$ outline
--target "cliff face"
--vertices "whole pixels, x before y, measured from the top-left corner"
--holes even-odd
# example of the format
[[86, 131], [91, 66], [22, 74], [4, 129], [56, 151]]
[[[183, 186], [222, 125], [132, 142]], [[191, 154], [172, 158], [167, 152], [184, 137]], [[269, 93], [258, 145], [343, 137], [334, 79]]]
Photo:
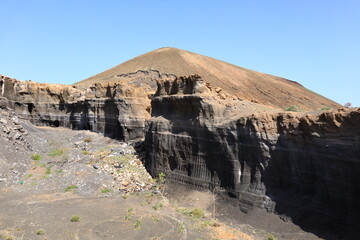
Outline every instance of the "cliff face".
[[301, 226], [312, 228], [316, 226], [345, 231], [349, 228], [359, 227], [360, 207], [360, 109], [341, 109], [337, 111], [320, 112], [316, 114], [278, 112], [274, 110], [264, 109], [249, 102], [225, 98], [205, 85], [198, 76], [169, 81], [158, 82], [158, 91], [152, 102], [152, 117], [147, 124], [145, 144], [147, 150], [146, 165], [151, 174], [156, 175], [163, 171], [169, 180], [190, 185], [202, 189], [210, 189], [227, 194], [245, 213], [256, 206], [282, 215], [285, 219], [290, 218]]
[[125, 140], [139, 138], [145, 135], [146, 159], [146, 168], [154, 176], [164, 171], [168, 180], [189, 185], [199, 189], [210, 189], [225, 195], [245, 213], [255, 207], [264, 208], [271, 212], [275, 212], [305, 228], [317, 226], [354, 233], [354, 229], [359, 228], [360, 204], [360, 109], [350, 109], [313, 113], [300, 113], [280, 112], [275, 108], [240, 99], [236, 96], [228, 95], [218, 87], [213, 88], [196, 75], [186, 77], [164, 76], [152, 73], [157, 80], [157, 90], [150, 104], [150, 99], [154, 86], [143, 84], [142, 78], [148, 77], [148, 72], [138, 72], [134, 76], [122, 75], [121, 78], [132, 78], [126, 83], [95, 83], [85, 87], [35, 83], [30, 81], [24, 82], [0, 76], [0, 106], [7, 106], [15, 109], [16, 114], [38, 125], [61, 126], [77, 129], [85, 129], [105, 134], [110, 137]]
[[125, 140], [144, 137], [144, 127], [145, 119], [150, 118], [150, 102], [144, 89], [140, 87], [136, 88], [128, 85], [117, 83], [93, 84], [85, 88], [55, 84], [41, 84], [28, 81], [24, 82], [9, 78], [4, 76], [0, 76], [0, 96], [2, 99], [0, 104], [13, 108], [17, 114], [23, 118], [28, 119], [38, 125], [59, 126], [68, 127], [74, 129], [89, 130], [105, 134], [107, 136], [118, 139]]

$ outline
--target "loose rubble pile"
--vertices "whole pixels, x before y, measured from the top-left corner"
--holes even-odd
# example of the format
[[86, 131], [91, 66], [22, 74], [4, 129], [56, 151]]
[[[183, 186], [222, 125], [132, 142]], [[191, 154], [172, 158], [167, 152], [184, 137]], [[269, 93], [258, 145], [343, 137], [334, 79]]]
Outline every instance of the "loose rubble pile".
[[132, 146], [126, 143], [121, 143], [119, 147], [110, 149], [110, 154], [104, 157], [99, 165], [94, 164], [93, 167], [112, 175], [116, 185], [112, 186], [113, 187], [124, 193], [131, 193], [145, 191], [154, 188], [156, 184], [150, 175], [146, 170], [141, 160], [139, 155], [137, 154]]
[[28, 135], [29, 133], [20, 123], [19, 118], [16, 116], [11, 111], [3, 110], [5, 109], [0, 109], [0, 138], [5, 141], [9, 142], [13, 145], [15, 150], [18, 150], [20, 146], [30, 150], [31, 150], [31, 147], [29, 143], [29, 142], [23, 137]]
[[[105, 173], [112, 176], [113, 181], [111, 186], [104, 186], [121, 192], [122, 193], [132, 193], [150, 190], [156, 186], [156, 182], [152, 178], [145, 168], [141, 159], [142, 158], [141, 153], [135, 151], [134, 147], [137, 143], [133, 141], [129, 141], [129, 143], [123, 142], [103, 148], [94, 153], [89, 152], [90, 158], [89, 163], [92, 167], [100, 172]], [[90, 144], [84, 141], [75, 143], [75, 147], [79, 148], [85, 152], [90, 150]]]
[[[36, 127], [26, 120], [19, 119], [11, 110], [0, 106], [0, 189], [7, 188], [19, 192], [29, 192], [33, 193], [48, 192], [72, 192], [80, 195], [107, 194], [128, 194], [155, 189], [156, 183], [146, 170], [141, 160], [144, 153], [141, 150], [141, 141], [120, 142], [89, 131], [73, 131], [69, 129], [42, 127]], [[69, 185], [72, 190], [68, 191]]]

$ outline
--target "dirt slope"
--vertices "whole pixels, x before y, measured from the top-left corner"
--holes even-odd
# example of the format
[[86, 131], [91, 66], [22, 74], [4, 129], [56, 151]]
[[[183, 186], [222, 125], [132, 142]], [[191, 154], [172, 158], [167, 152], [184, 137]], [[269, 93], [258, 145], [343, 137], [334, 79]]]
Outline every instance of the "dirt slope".
[[[227, 220], [228, 212], [212, 193], [208, 192], [201, 192], [167, 184], [167, 178], [159, 183], [146, 172], [140, 160], [143, 153], [138, 141], [120, 142], [89, 131], [74, 131], [64, 128], [37, 127], [15, 115], [15, 113], [0, 108], [0, 240], [20, 239], [46, 240], [72, 240], [153, 239], [169, 240], [178, 239], [216, 239], [263, 240], [270, 232], [279, 239], [314, 240], [319, 239], [312, 234], [306, 233], [293, 223], [284, 223], [277, 215], [261, 215], [261, 225], [237, 222], [244, 217]], [[78, 220], [71, 220], [76, 215]], [[229, 212], [236, 212], [232, 208]], [[254, 215], [250, 215], [250, 222]]]
[[[286, 108], [292, 106], [296, 106], [303, 110], [318, 110], [324, 107], [337, 108], [338, 104], [311, 91], [305, 88], [298, 83], [282, 78], [254, 71], [237, 66], [205, 56], [175, 48], [162, 48], [139, 56], [96, 75], [79, 82], [74, 85], [85, 85], [97, 82], [122, 81], [132, 81], [136, 75], [138, 81], [149, 82], [156, 80], [156, 74], [158, 79], [163, 77], [182, 76], [186, 76], [196, 74], [200, 75], [205, 81], [210, 83], [214, 87], [220, 87], [227, 93], [245, 99], [271, 106], [281, 108]], [[139, 72], [143, 73], [139, 78]], [[147, 83], [149, 84], [155, 87], [155, 84]]]

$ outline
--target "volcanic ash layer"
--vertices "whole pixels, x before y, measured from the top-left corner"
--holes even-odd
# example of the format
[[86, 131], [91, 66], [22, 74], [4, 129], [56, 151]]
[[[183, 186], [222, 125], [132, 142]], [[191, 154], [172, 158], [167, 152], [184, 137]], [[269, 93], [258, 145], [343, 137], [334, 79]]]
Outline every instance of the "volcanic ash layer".
[[336, 111], [324, 111], [318, 114], [280, 112], [254, 103], [227, 98], [223, 98], [207, 87], [198, 75], [169, 81], [158, 82], [158, 90], [151, 102], [153, 116], [147, 122], [145, 143], [146, 147], [146, 166], [149, 172], [155, 176], [162, 172], [172, 181], [192, 186], [199, 189], [210, 189], [221, 192], [226, 192], [233, 203], [235, 198], [240, 209], [246, 213], [254, 207], [264, 208], [269, 211], [278, 213], [304, 227], [324, 226], [344, 232], [349, 231], [353, 234], [359, 228], [360, 206], [359, 194], [360, 190], [360, 109], [340, 109]]
[[117, 139], [127, 141], [133, 139], [144, 137], [144, 131], [145, 119], [150, 118], [150, 101], [147, 94], [143, 88], [134, 88], [133, 86], [119, 83], [95, 83], [84, 88], [58, 84], [43, 84], [30, 81], [23, 82], [10, 78], [4, 76], [0, 76], [0, 86], [2, 99], [0, 105], [12, 108], [21, 117], [28, 120], [37, 125], [58, 127], [60, 126], [80, 130], [90, 130], [95, 132], [102, 133], [106, 136]]

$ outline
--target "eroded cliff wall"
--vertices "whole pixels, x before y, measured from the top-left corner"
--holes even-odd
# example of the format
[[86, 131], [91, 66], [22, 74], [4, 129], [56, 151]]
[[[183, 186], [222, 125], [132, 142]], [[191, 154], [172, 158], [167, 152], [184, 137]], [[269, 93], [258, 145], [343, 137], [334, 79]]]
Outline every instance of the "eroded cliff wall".
[[59, 126], [68, 127], [74, 129], [90, 130], [96, 132], [103, 133], [107, 136], [122, 140], [126, 140], [144, 137], [144, 127], [145, 119], [150, 118], [150, 101], [147, 93], [143, 88], [119, 83], [93, 84], [85, 88], [56, 84], [42, 84], [29, 81], [24, 82], [9, 78], [4, 76], [0, 76], [0, 90], [1, 104], [13, 108], [20, 117], [27, 119], [38, 125]]
[[152, 102], [152, 118], [148, 121], [145, 141], [147, 152], [146, 165], [151, 174], [156, 175], [163, 171], [169, 180], [202, 189], [210, 189], [228, 194], [232, 201], [236, 199], [240, 209], [246, 212], [257, 206], [282, 215], [284, 219], [291, 219], [303, 227], [312, 228], [316, 226], [343, 231], [359, 229], [360, 209], [360, 109], [343, 109], [314, 113], [289, 113], [268, 109], [262, 109], [260, 105], [234, 99], [223, 98], [213, 90], [205, 85], [199, 77], [190, 77], [169, 81], [158, 82], [158, 91]]
[[168, 80], [158, 80], [155, 97], [150, 101], [152, 86], [142, 87], [135, 80], [133, 85], [118, 83], [93, 84], [85, 87], [35, 83], [30, 81], [23, 82], [0, 75], [0, 105], [13, 108], [18, 115], [38, 125], [61, 126], [77, 129], [85, 129], [105, 134], [110, 137], [125, 140], [139, 138], [145, 135], [146, 159], [146, 166], [149, 172], [155, 176], [162, 172], [166, 174], [167, 179], [202, 189], [210, 189], [227, 196], [238, 205], [241, 211], [246, 212], [257, 206], [282, 215], [286, 219], [291, 219], [303, 227], [318, 226], [343, 231], [359, 229], [360, 205], [360, 109], [340, 109], [336, 111], [305, 113], [281, 112], [277, 109], [244, 100], [226, 94], [218, 87], [213, 88], [198, 76], [194, 75], [189, 77], [172, 77]]

